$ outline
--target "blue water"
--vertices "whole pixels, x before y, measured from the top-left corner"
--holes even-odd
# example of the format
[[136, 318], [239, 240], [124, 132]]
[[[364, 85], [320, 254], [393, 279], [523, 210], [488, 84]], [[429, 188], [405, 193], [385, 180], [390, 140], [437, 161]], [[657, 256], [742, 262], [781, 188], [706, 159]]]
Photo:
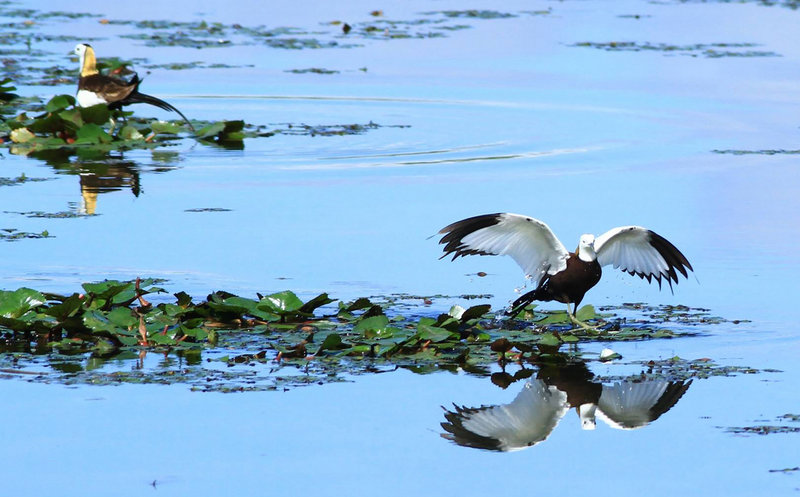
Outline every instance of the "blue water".
[[[86, 19], [44, 22], [43, 33], [91, 33], [98, 56], [145, 57], [152, 63], [204, 61], [254, 67], [151, 71], [141, 89], [168, 100], [193, 119], [243, 119], [256, 125], [376, 123], [385, 126], [356, 136], [280, 136], [246, 140], [244, 151], [227, 151], [185, 140], [159, 154], [143, 151], [124, 152], [124, 181], [111, 191], [82, 196], [78, 163], [69, 175], [43, 162], [2, 153], [0, 176], [53, 179], [0, 189], [0, 226], [33, 232], [47, 231], [55, 238], [1, 243], [0, 287], [74, 292], [82, 282], [106, 278], [166, 277], [166, 288], [199, 296], [220, 288], [246, 296], [288, 289], [308, 297], [325, 291], [340, 299], [400, 292], [422, 295], [492, 294], [495, 307], [505, 305], [524, 282], [513, 260], [479, 257], [443, 262], [433, 234], [450, 222], [473, 215], [502, 211], [524, 213], [546, 221], [569, 249], [581, 235], [629, 224], [645, 225], [672, 240], [687, 256], [697, 271], [671, 293], [610, 269], [585, 302], [604, 306], [636, 301], [708, 307], [713, 314], [750, 323], [721, 325], [704, 337], [613, 345], [626, 361], [708, 357], [721, 364], [781, 371], [697, 380], [675, 407], [646, 428], [622, 432], [598, 423], [597, 431], [583, 432], [572, 409], [545, 442], [521, 452], [498, 454], [460, 447], [441, 438], [442, 406], [509, 403], [520, 392], [521, 381], [502, 391], [486, 379], [445, 373], [421, 376], [402, 371], [280, 393], [200, 394], [181, 386], [68, 387], [27, 383], [24, 378], [0, 382], [6, 401], [0, 420], [4, 427], [2, 476], [8, 495], [161, 495], [312, 492], [317, 495], [483, 494], [509, 488], [538, 493], [675, 495], [713, 491], [730, 495], [796, 494], [800, 472], [769, 473], [798, 465], [795, 434], [736, 436], [724, 428], [765, 424], [792, 424], [775, 418], [798, 411], [796, 312], [799, 171], [795, 154], [720, 154], [713, 150], [798, 150], [799, 11], [750, 3], [510, 2], [489, 6], [469, 2], [439, 1], [383, 6], [385, 18], [411, 20], [430, 10], [491, 8], [506, 12], [551, 9], [551, 14], [453, 22], [471, 26], [438, 39], [356, 40], [364, 46], [350, 49], [282, 50], [256, 44], [211, 49], [153, 48], [118, 35], [137, 30]], [[321, 29], [332, 20], [366, 21], [378, 4], [307, 2], [264, 6], [259, 2], [85, 3], [75, 6], [38, 1], [41, 10], [100, 11], [109, 19], [173, 19]], [[780, 56], [708, 58], [703, 53], [611, 52], [572, 44], [613, 40], [672, 44], [751, 43]], [[94, 216], [71, 219], [31, 219], [12, 212], [87, 210], [87, 197]], [[64, 66], [73, 42], [39, 44]], [[634, 374], [636, 366], [590, 364], [596, 375]], [[21, 94], [44, 96], [75, 91], [68, 87], [20, 87]], [[310, 66], [342, 71], [332, 75], [287, 73]], [[138, 106], [136, 115], [175, 118], [154, 108]], [[602, 344], [587, 344], [583, 350], [599, 354]], [[204, 208], [230, 209], [222, 212], [186, 212]], [[131, 177], [137, 177], [139, 195], [132, 194]]]

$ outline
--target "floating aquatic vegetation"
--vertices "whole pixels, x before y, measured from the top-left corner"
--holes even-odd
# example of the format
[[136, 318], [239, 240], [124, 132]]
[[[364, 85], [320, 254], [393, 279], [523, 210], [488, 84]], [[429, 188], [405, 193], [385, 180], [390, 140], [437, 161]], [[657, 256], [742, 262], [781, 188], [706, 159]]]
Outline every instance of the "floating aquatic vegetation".
[[259, 133], [259, 130], [267, 128], [257, 126], [256, 131], [259, 136], [271, 136], [277, 134], [289, 135], [316, 136], [329, 136], [360, 135], [372, 130], [386, 127], [391, 128], [406, 128], [410, 126], [406, 125], [381, 125], [371, 121], [365, 124], [342, 124], [314, 125], [290, 123], [279, 123], [277, 128], [270, 129], [269, 131]]
[[129, 122], [117, 128], [112, 119], [118, 120], [132, 114], [127, 112], [113, 111], [103, 104], [86, 108], [77, 106], [74, 97], [67, 95], [59, 95], [52, 98], [45, 106], [43, 114], [31, 118], [24, 112], [0, 125], [0, 137], [13, 154], [25, 155], [50, 149], [90, 147], [88, 148], [110, 150], [117, 149], [150, 148], [174, 138], [183, 129], [179, 125], [154, 121], [144, 125], [135, 121]]
[[800, 1], [796, 0], [676, 0], [676, 3], [734, 3], [738, 4], [751, 3], [769, 7], [777, 6], [791, 9], [792, 10], [796, 10], [800, 9]]
[[0, 187], [5, 186], [13, 186], [22, 184], [30, 182], [37, 182], [48, 181], [54, 178], [31, 178], [27, 177], [23, 172], [19, 177], [14, 178], [0, 177]]
[[751, 150], [746, 150], [726, 149], [724, 150], [716, 149], [711, 152], [719, 154], [744, 155], [795, 155], [800, 154], [800, 149], [773, 149]]
[[191, 212], [195, 213], [204, 212], [231, 212], [232, 210], [233, 209], [224, 208], [212, 207], [209, 207], [205, 208], [197, 208], [185, 209], [184, 212]]
[[313, 73], [314, 74], [337, 74], [341, 72], [337, 70], [332, 70], [321, 68], [307, 68], [305, 69], [297, 69], [285, 70], [284, 72], [299, 74]]
[[435, 15], [439, 14], [449, 18], [460, 18], [483, 19], [498, 19], [519, 17], [515, 14], [488, 10], [447, 10], [445, 11], [434, 11], [422, 13], [425, 15]]
[[[633, 363], [643, 367], [647, 373], [649, 377], [674, 379], [705, 378], [720, 376], [733, 376], [743, 374], [776, 373], [781, 371], [770, 369], [758, 369], [746, 366], [719, 365], [709, 358], [687, 359], [676, 356], [671, 358]], [[618, 379], [609, 376], [606, 380]]]
[[600, 49], [607, 51], [655, 51], [664, 53], [697, 57], [717, 58], [726, 57], [777, 57], [781, 55], [773, 51], [749, 50], [762, 45], [751, 43], [717, 43], [685, 45], [675, 45], [663, 43], [658, 43], [625, 41], [613, 42], [580, 42], [569, 45], [573, 47], [586, 47]]
[[93, 216], [97, 214], [94, 214], [77, 212], [73, 210], [69, 211], [52, 212], [36, 211], [21, 212], [9, 211], [4, 211], [4, 213], [11, 214], [16, 214], [31, 218], [56, 219], [79, 218]]
[[213, 63], [209, 64], [201, 61], [192, 61], [194, 62], [180, 63], [148, 64], [144, 63], [142, 64], [138, 64], [139, 67], [143, 67], [147, 69], [184, 70], [202, 68], [230, 68], [253, 67], [255, 66], [251, 64], [234, 65], [221, 63]]
[[15, 99], [19, 96], [13, 93], [17, 89], [12, 83], [12, 79], [8, 77], [0, 80], [0, 101], [7, 102]]
[[[697, 334], [698, 329], [685, 329], [675, 321], [667, 331], [656, 321], [627, 328], [615, 314], [597, 314], [591, 306], [580, 308], [578, 317], [595, 325], [596, 330], [573, 328], [565, 312], [542, 312], [530, 306], [523, 319], [511, 319], [491, 313], [490, 306], [481, 304], [466, 308], [454, 306], [447, 313], [429, 316], [418, 303], [430, 304], [435, 297], [402, 295], [338, 302], [324, 293], [305, 301], [289, 290], [248, 299], [220, 290], [197, 302], [185, 292], [176, 292], [172, 298], [148, 296], [165, 292], [154, 279], [138, 281], [109, 281], [83, 284], [83, 291], [68, 295], [47, 294], [28, 288], [0, 292], [0, 334], [5, 338], [0, 347], [17, 358], [19, 371], [55, 361], [83, 373], [86, 361], [120, 359], [147, 352], [169, 354], [196, 354], [204, 358], [202, 370], [173, 377], [199, 378], [211, 374], [203, 368], [222, 369], [244, 365], [249, 367], [262, 366], [265, 370], [249, 371], [241, 377], [257, 389], [274, 387], [281, 371], [302, 371], [303, 382], [340, 381], [342, 376], [403, 367], [421, 373], [445, 370], [462, 370], [489, 375], [487, 367], [497, 362], [537, 363], [563, 360], [562, 345], [591, 341], [638, 340]], [[647, 365], [655, 376], [666, 367], [684, 371], [688, 378], [710, 374], [708, 363], [686, 364], [674, 359], [668, 363]], [[99, 368], [82, 381], [98, 382], [102, 376], [110, 382], [164, 380], [161, 376], [147, 380], [145, 373], [130, 374]], [[229, 388], [232, 375], [222, 375], [208, 385]], [[44, 377], [54, 378], [52, 371]]]
[[0, 229], [0, 241], [16, 241], [24, 239], [35, 239], [52, 238], [53, 236], [46, 230], [38, 233], [21, 231], [11, 228]]
[[[725, 432], [743, 435], [765, 435], [791, 433], [800, 433], [800, 426], [793, 426], [784, 424], [776, 425], [759, 424], [750, 426], [738, 427], [729, 427], [725, 428]], [[794, 414], [787, 414], [776, 417], [778, 423], [787, 421], [796, 423], [800, 422], [800, 415]]]

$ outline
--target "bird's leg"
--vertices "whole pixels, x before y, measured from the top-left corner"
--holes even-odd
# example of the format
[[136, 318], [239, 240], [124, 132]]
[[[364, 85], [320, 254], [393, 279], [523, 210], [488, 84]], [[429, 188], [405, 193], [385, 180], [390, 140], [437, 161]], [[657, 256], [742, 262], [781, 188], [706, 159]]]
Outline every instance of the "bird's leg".
[[597, 328], [590, 325], [582, 321], [578, 320], [576, 316], [578, 308], [577, 309], [578, 303], [574, 304], [574, 313], [570, 312], [570, 306], [567, 302], [567, 313], [572, 323], [577, 325], [581, 328], [587, 331], [597, 331]]

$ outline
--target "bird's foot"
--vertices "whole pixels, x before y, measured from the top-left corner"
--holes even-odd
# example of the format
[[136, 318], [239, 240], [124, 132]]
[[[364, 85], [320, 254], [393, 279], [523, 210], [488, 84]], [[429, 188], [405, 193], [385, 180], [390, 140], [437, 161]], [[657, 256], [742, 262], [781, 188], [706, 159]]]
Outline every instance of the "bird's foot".
[[[571, 322], [587, 332], [591, 332], [595, 333], [600, 332], [598, 328], [578, 319], [577, 319], [576, 315], [569, 311], [569, 307], [567, 309], [567, 314], [569, 317]], [[577, 314], [577, 309], [575, 311]]]

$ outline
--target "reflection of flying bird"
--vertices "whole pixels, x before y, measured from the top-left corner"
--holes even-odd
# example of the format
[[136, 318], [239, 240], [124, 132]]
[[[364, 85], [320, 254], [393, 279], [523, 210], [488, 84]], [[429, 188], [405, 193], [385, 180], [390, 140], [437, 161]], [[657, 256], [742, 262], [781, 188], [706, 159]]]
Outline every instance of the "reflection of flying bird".
[[617, 227], [596, 238], [590, 234], [583, 234], [574, 253], [569, 252], [545, 223], [531, 217], [508, 213], [498, 213], [469, 218], [451, 224], [440, 231], [443, 236], [439, 243], [445, 245], [443, 257], [453, 254], [453, 260], [460, 256], [471, 255], [510, 255], [520, 266], [536, 287], [516, 300], [511, 308], [517, 309], [534, 301], [557, 301], [574, 305], [575, 313], [586, 292], [599, 282], [602, 273], [601, 266], [609, 265], [650, 281], [654, 279], [661, 285], [663, 279], [671, 286], [678, 281], [678, 272], [688, 277], [686, 269], [693, 270], [692, 266], [681, 252], [667, 240], [654, 232], [642, 227], [634, 226]]
[[442, 436], [462, 446], [500, 451], [512, 451], [532, 446], [546, 439], [570, 407], [575, 407], [580, 417], [583, 430], [595, 429], [595, 415], [615, 429], [632, 429], [644, 426], [657, 419], [674, 406], [690, 386], [691, 381], [677, 382], [662, 380], [627, 380], [608, 386], [586, 380], [582, 386], [576, 378], [554, 386], [549, 379], [536, 379], [526, 384], [511, 404], [471, 408], [455, 406], [455, 411], [445, 411], [446, 421], [440, 424], [446, 432]]
[[566, 394], [540, 380], [536, 379], [525, 383], [522, 390], [510, 404], [472, 408], [454, 406], [455, 412], [446, 411], [445, 416], [448, 422], [440, 424], [448, 432], [444, 437], [464, 446], [501, 451], [511, 451], [526, 448], [546, 439], [567, 411], [569, 407], [567, 403]]
[[99, 104], [106, 104], [112, 109], [118, 109], [125, 105], [137, 103], [146, 103], [168, 111], [174, 111], [181, 116], [194, 133], [194, 128], [187, 118], [176, 108], [170, 104], [158, 98], [139, 92], [138, 88], [141, 82], [137, 74], [128, 82], [109, 76], [100, 74], [96, 66], [96, 59], [93, 48], [87, 44], [78, 44], [73, 51], [80, 57], [80, 75], [76, 100], [81, 107], [88, 107]]

